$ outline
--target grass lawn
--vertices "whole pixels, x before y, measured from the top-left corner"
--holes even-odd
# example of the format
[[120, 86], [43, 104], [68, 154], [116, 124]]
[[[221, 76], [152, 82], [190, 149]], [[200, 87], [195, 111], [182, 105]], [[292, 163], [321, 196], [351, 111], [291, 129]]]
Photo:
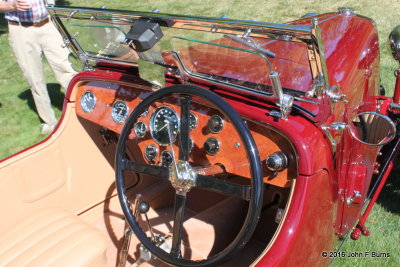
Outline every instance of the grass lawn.
[[[387, 39], [390, 32], [396, 25], [400, 24], [400, 11], [399, 0], [366, 1], [360, 0], [337, 1], [299, 0], [262, 0], [246, 1], [238, 0], [230, 1], [226, 0], [214, 1], [210, 0], [194, 1], [175, 1], [165, 0], [143, 1], [121, 0], [108, 1], [88, 0], [58, 0], [57, 3], [78, 6], [96, 7], [105, 6], [114, 9], [126, 9], [150, 11], [156, 8], [165, 13], [181, 13], [191, 15], [216, 16], [226, 15], [230, 18], [241, 19], [250, 19], [275, 22], [284, 22], [296, 19], [307, 13], [320, 13], [337, 11], [338, 7], [346, 6], [355, 8], [355, 12], [371, 18], [376, 21], [380, 38], [381, 60], [381, 82], [385, 86], [387, 95], [391, 95], [394, 85], [393, 71], [399, 66], [391, 57]], [[8, 44], [6, 23], [2, 17], [0, 23], [0, 138], [0, 159], [8, 156], [38, 142], [45, 137], [40, 132], [41, 127], [27, 83], [24, 79], [16, 63]], [[348, 240], [342, 249], [346, 252], [389, 252], [391, 256], [387, 258], [339, 258], [332, 266], [400, 266], [400, 251], [399, 247], [400, 235], [400, 179], [399, 175], [393, 173], [379, 200], [379, 204], [375, 207], [367, 224], [371, 233], [371, 237], [361, 237], [359, 241]], [[56, 115], [60, 117], [63, 94], [46, 63], [45, 69], [49, 90]]]

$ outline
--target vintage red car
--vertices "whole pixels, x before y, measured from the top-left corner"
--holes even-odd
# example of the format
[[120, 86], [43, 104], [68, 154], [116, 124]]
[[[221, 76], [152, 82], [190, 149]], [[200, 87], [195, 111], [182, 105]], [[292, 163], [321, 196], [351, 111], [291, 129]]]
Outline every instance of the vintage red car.
[[[379, 48], [376, 28], [373, 21], [344, 8], [335, 13], [307, 16], [287, 24], [116, 10], [49, 7], [52, 18], [72, 53], [71, 59], [84, 68], [72, 81], [67, 91], [60, 123], [50, 137], [37, 145], [0, 162], [1, 192], [2, 213], [7, 215], [0, 223], [0, 266], [154, 266], [164, 264], [176, 266], [313, 266], [328, 265], [333, 258], [334, 241], [349, 234], [355, 239], [369, 233], [365, 226], [365, 221], [391, 170], [400, 146], [396, 131], [400, 98], [400, 79], [393, 97], [382, 96], [379, 85]], [[393, 54], [400, 59], [400, 28], [391, 35]]]

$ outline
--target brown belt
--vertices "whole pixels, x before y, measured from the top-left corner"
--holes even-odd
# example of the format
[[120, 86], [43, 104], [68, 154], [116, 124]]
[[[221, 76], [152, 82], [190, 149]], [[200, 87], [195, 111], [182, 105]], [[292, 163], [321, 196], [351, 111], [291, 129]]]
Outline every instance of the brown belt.
[[38, 22], [26, 22], [10, 21], [9, 19], [8, 23], [9, 25], [13, 25], [27, 27], [33, 26], [36, 27], [40, 27], [48, 23], [49, 22], [49, 18], [47, 18], [43, 20]]

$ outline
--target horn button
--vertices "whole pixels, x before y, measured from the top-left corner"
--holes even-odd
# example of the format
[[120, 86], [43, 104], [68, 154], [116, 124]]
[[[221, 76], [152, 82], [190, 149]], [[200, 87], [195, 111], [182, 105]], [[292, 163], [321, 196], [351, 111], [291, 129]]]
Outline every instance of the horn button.
[[184, 161], [180, 160], [176, 164], [172, 164], [169, 169], [169, 179], [172, 185], [178, 193], [184, 194], [188, 192], [195, 186], [197, 174], [188, 161]]

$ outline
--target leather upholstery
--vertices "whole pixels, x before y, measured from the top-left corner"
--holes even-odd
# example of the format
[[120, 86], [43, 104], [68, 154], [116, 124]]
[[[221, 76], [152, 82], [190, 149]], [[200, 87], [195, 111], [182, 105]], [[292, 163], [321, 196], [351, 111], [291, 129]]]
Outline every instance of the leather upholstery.
[[94, 266], [99, 267], [107, 265], [106, 254], [106, 243], [104, 238], [100, 232], [82, 221], [75, 215], [64, 210], [54, 209], [50, 209], [30, 217], [26, 217], [17, 225], [7, 232], [0, 235], [0, 266], [55, 266], [59, 267], [64, 266]]

